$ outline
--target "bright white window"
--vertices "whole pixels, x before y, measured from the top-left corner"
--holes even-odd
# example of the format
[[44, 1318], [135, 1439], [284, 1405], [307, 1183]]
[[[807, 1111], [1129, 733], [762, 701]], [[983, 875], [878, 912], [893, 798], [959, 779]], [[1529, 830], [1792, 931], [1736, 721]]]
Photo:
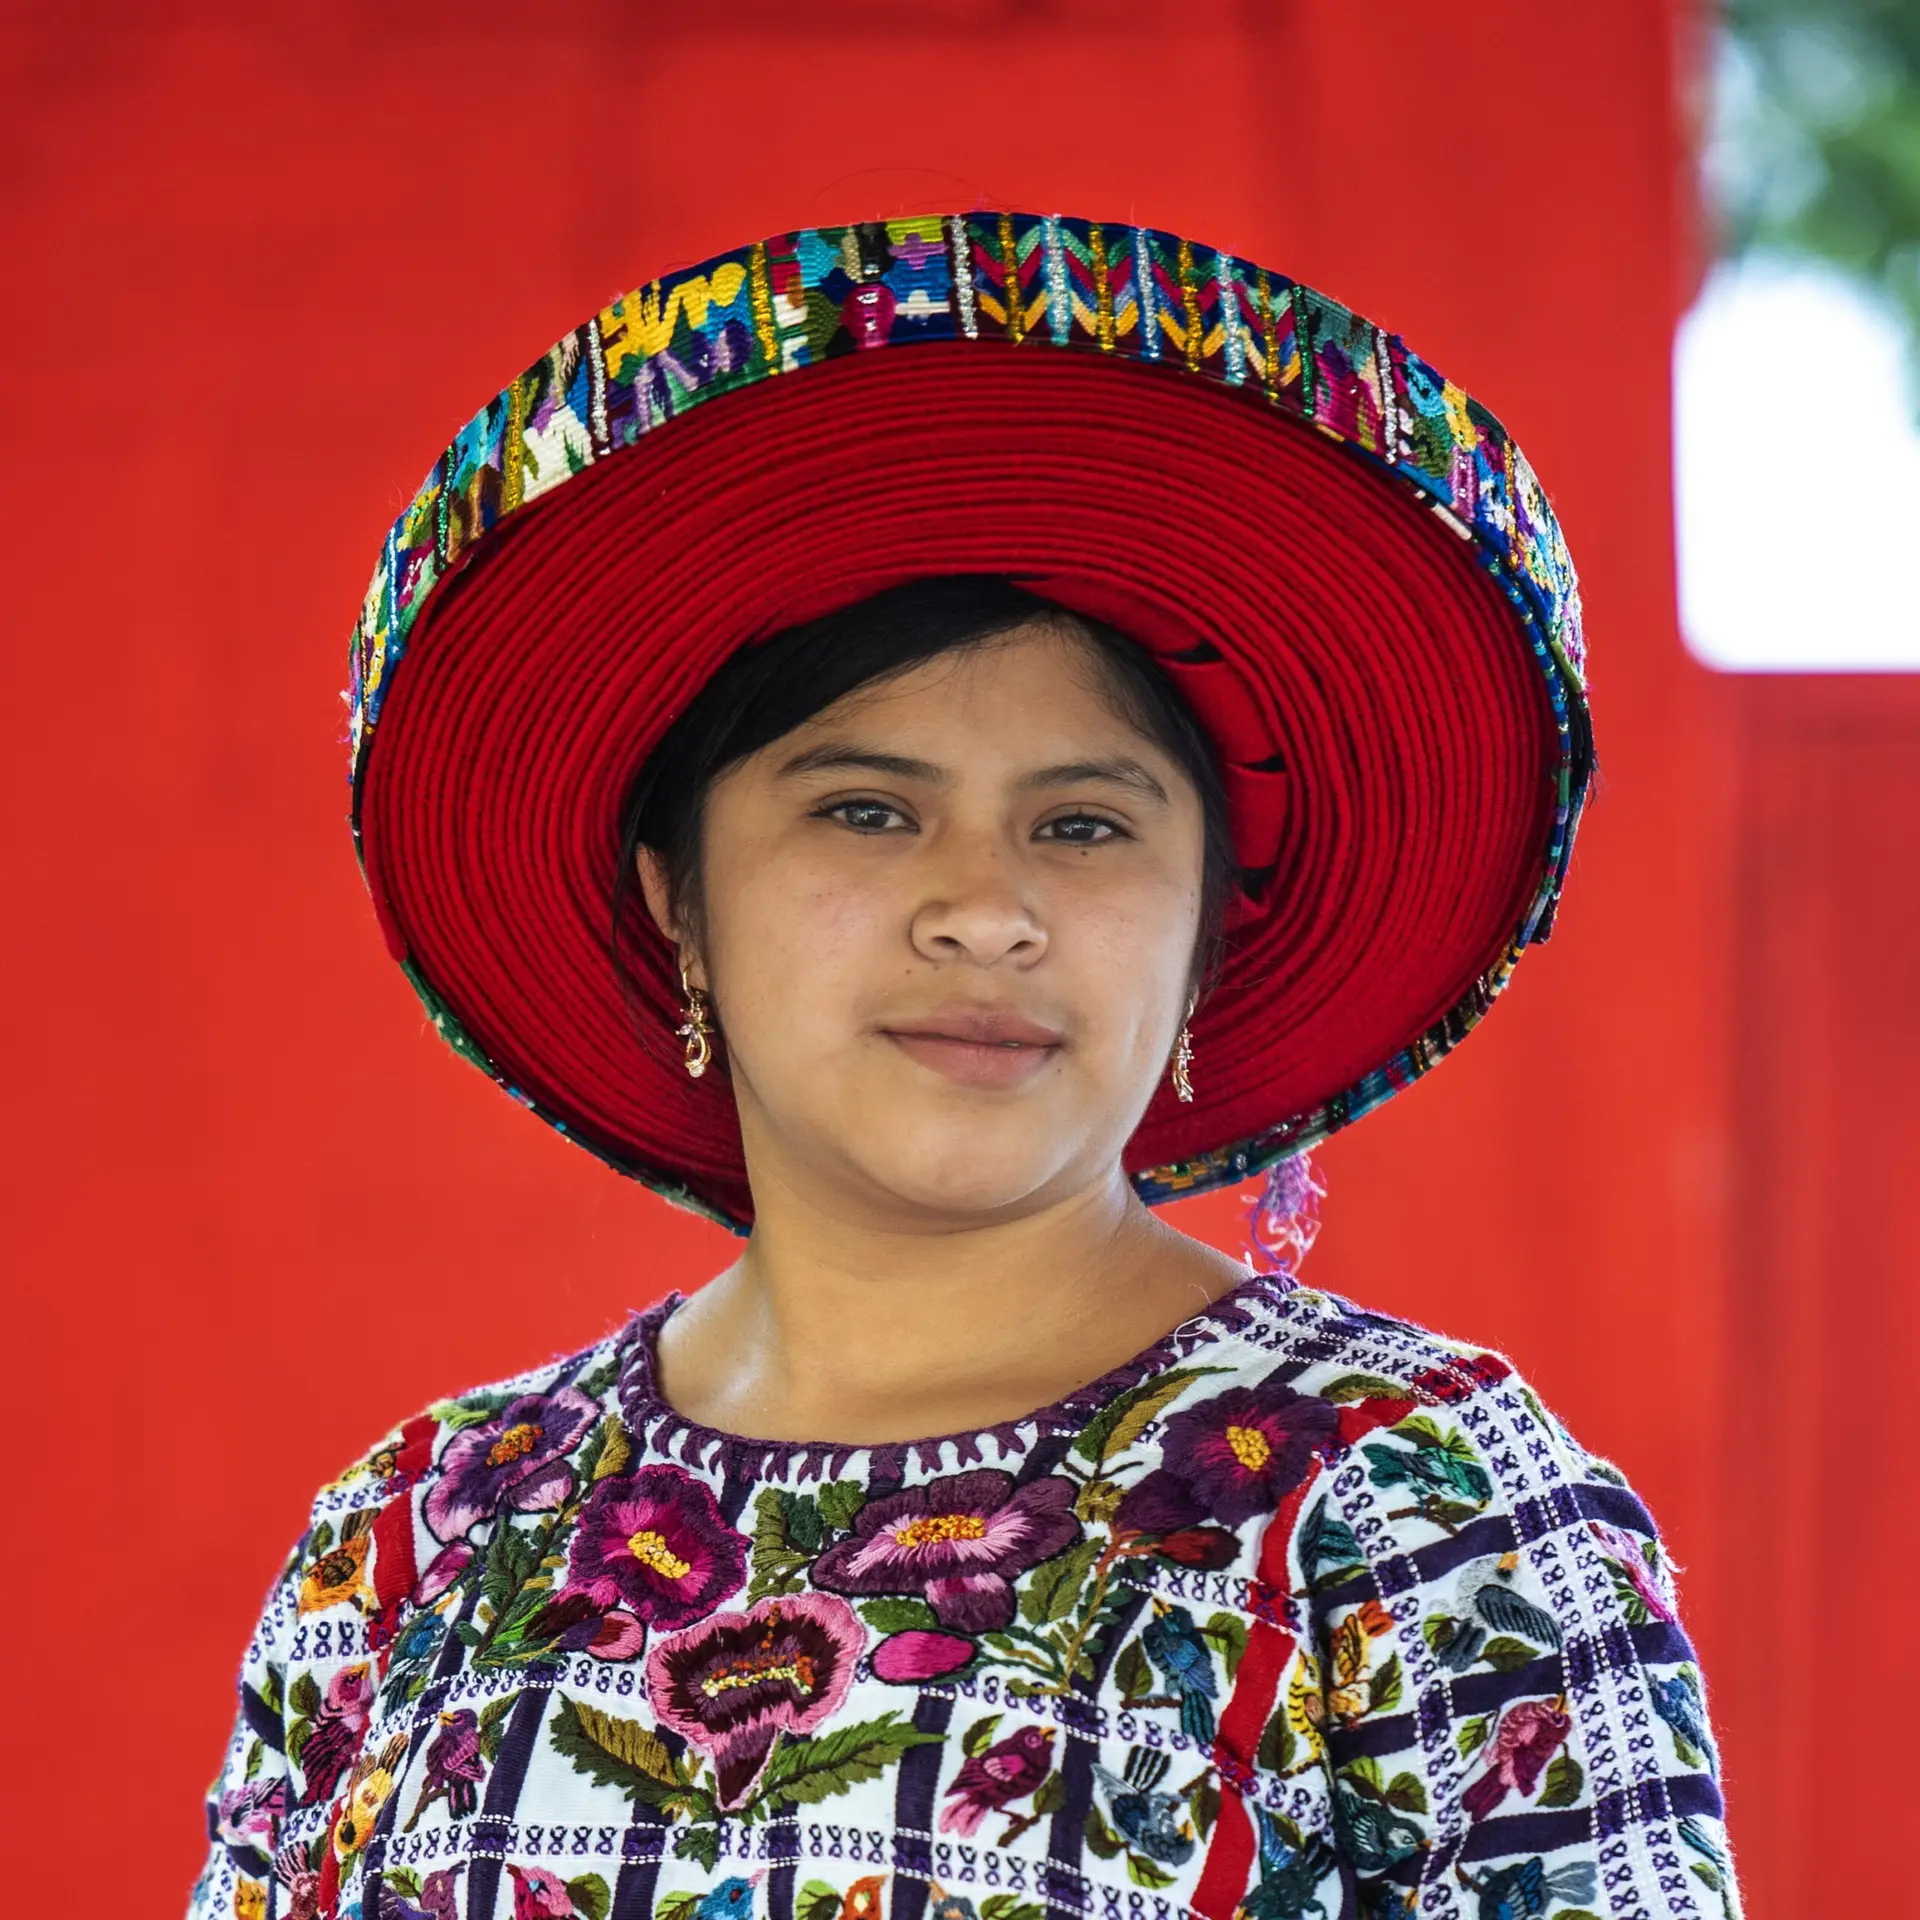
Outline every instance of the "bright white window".
[[1920, 670], [1920, 443], [1898, 324], [1852, 282], [1818, 267], [1750, 262], [1716, 267], [1678, 333], [1675, 364], [1676, 497], [1681, 621], [1690, 650], [1725, 670]]

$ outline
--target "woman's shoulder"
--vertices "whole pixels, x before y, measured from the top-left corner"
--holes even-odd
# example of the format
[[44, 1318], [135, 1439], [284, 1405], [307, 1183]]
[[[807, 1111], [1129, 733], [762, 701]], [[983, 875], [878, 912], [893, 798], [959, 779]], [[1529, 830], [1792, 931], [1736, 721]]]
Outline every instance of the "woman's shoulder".
[[318, 1491], [288, 1570], [296, 1614], [364, 1620], [377, 1644], [380, 1619], [458, 1575], [447, 1554], [458, 1543], [470, 1559], [468, 1535], [476, 1522], [504, 1510], [534, 1510], [556, 1503], [572, 1480], [568, 1460], [599, 1427], [601, 1445], [618, 1425], [614, 1396], [627, 1329], [616, 1330], [589, 1346], [517, 1374], [440, 1399], [397, 1424]]

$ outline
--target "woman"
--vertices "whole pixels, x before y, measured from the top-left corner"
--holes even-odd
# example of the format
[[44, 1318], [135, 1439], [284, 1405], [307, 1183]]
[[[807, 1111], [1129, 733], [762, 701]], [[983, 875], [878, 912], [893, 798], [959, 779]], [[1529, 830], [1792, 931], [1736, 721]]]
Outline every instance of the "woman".
[[573, 333], [462, 433], [390, 537], [353, 652], [354, 827], [382, 928], [442, 1033], [533, 1110], [624, 1172], [751, 1235], [732, 1268], [587, 1350], [412, 1418], [321, 1496], [249, 1650], [195, 1913], [1041, 1920], [1044, 1915], [1696, 1915], [1737, 1911], [1701, 1685], [1650, 1520], [1613, 1468], [1581, 1451], [1502, 1360], [1228, 1261], [1155, 1220], [1148, 1204], [1270, 1170], [1268, 1222], [1299, 1251], [1315, 1189], [1300, 1152], [1424, 1072], [1467, 1033], [1552, 918], [1591, 764], [1574, 578], [1543, 496], [1498, 424], [1389, 335], [1278, 276], [1163, 234], [1059, 219], [980, 215], [782, 236], [650, 286]]

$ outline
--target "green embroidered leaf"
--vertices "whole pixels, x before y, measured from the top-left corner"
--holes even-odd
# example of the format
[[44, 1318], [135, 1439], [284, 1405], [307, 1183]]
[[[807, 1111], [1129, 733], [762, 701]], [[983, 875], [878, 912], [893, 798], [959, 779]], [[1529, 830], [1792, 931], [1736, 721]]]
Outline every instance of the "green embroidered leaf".
[[1387, 1804], [1403, 1812], [1425, 1815], [1429, 1809], [1428, 1797], [1423, 1783], [1417, 1775], [1406, 1770], [1394, 1775], [1386, 1787], [1384, 1797]]
[[598, 1399], [619, 1378], [620, 1362], [617, 1352], [609, 1354], [574, 1382], [578, 1391], [590, 1399]]
[[1389, 1430], [1397, 1437], [1406, 1438], [1421, 1447], [1445, 1448], [1447, 1442], [1445, 1434], [1431, 1415], [1421, 1413], [1408, 1416]]
[[383, 1874], [384, 1885], [410, 1900], [419, 1901], [422, 1890], [418, 1875], [407, 1867], [388, 1867]]
[[1600, 1917], [1589, 1910], [1562, 1909], [1554, 1916], [1554, 1920], [1600, 1920]]
[[688, 1827], [679, 1834], [673, 1847], [676, 1857], [696, 1861], [709, 1873], [716, 1871], [719, 1854], [719, 1831], [716, 1825], [699, 1824]]
[[1554, 1809], [1574, 1806], [1578, 1803], [1584, 1786], [1584, 1773], [1578, 1762], [1562, 1750], [1547, 1766], [1544, 1789], [1537, 1803], [1537, 1807]]
[[995, 1713], [975, 1721], [967, 1730], [963, 1737], [962, 1744], [963, 1753], [969, 1758], [976, 1757], [990, 1745], [1001, 1718], [1001, 1714]]
[[1442, 1614], [1433, 1614], [1424, 1619], [1421, 1628], [1422, 1636], [1431, 1651], [1438, 1657], [1455, 1643], [1461, 1630], [1461, 1623], [1452, 1617]]
[[284, 1670], [279, 1666], [270, 1664], [266, 1667], [262, 1683], [258, 1690], [265, 1709], [271, 1716], [278, 1717], [283, 1713], [285, 1681]]
[[1231, 1686], [1248, 1643], [1248, 1626], [1242, 1618], [1229, 1612], [1216, 1611], [1200, 1629], [1201, 1635], [1221, 1648], [1224, 1658], [1227, 1682]]
[[1090, 1421], [1075, 1444], [1074, 1452], [1095, 1465], [1125, 1452], [1147, 1427], [1194, 1380], [1227, 1369], [1204, 1367], [1173, 1369], [1118, 1396]]
[[1502, 1635], [1490, 1639], [1479, 1657], [1500, 1672], [1510, 1672], [1530, 1663], [1539, 1656], [1539, 1651], [1531, 1645], [1514, 1637]]
[[1063, 1778], [1060, 1771], [1056, 1770], [1049, 1773], [1032, 1795], [1031, 1805], [1034, 1815], [1042, 1817], [1054, 1814], [1065, 1804], [1066, 1794]]
[[1098, 1858], [1111, 1859], [1116, 1857], [1124, 1850], [1124, 1844], [1111, 1828], [1097, 1807], [1090, 1805], [1083, 1829], [1086, 1845]]
[[264, 1744], [257, 1738], [250, 1743], [244, 1770], [244, 1778], [249, 1781], [255, 1779], [258, 1775], [264, 1755]]
[[939, 1743], [943, 1736], [900, 1723], [896, 1712], [890, 1711], [874, 1719], [839, 1728], [812, 1739], [783, 1743], [772, 1755], [755, 1796], [756, 1804], [783, 1799], [808, 1805], [843, 1792], [856, 1783], [874, 1780], [913, 1747]]
[[599, 1444], [590, 1462], [584, 1454], [581, 1463], [582, 1476], [592, 1483], [622, 1472], [631, 1459], [632, 1447], [624, 1426], [617, 1416], [608, 1415], [599, 1429]]
[[1153, 1693], [1155, 1684], [1152, 1668], [1140, 1642], [1136, 1640], [1128, 1643], [1115, 1661], [1114, 1676], [1124, 1700], [1130, 1703]]
[[1423, 1502], [1427, 1516], [1451, 1532], [1477, 1517], [1480, 1511], [1480, 1505], [1435, 1499]]
[[1023, 1584], [1020, 1602], [1021, 1616], [1034, 1626], [1042, 1626], [1065, 1619], [1072, 1612], [1101, 1547], [1096, 1539], [1088, 1539], [1036, 1567]]
[[611, 1895], [607, 1882], [599, 1874], [588, 1873], [566, 1883], [566, 1890], [572, 1901], [574, 1914], [582, 1920], [606, 1920], [611, 1907]]
[[1118, 1482], [1097, 1476], [1083, 1484], [1075, 1498], [1073, 1510], [1077, 1518], [1087, 1525], [1104, 1525], [1111, 1521], [1124, 1500], [1125, 1490]]
[[837, 1531], [849, 1531], [866, 1502], [866, 1490], [859, 1481], [845, 1480], [825, 1484], [818, 1489], [816, 1497], [820, 1512], [827, 1525]]
[[550, 1744], [582, 1774], [672, 1815], [684, 1814], [692, 1820], [712, 1820], [715, 1812], [711, 1793], [687, 1783], [677, 1772], [665, 1744], [645, 1723], [610, 1714], [561, 1694], [549, 1731]]
[[981, 1920], [1043, 1920], [1044, 1909], [1034, 1903], [1022, 1901], [1017, 1895], [1003, 1892], [987, 1896], [982, 1902], [980, 1908]]
[[1210, 1770], [1195, 1778], [1188, 1799], [1190, 1815], [1197, 1835], [1201, 1841], [1205, 1842], [1218, 1816], [1222, 1803], [1222, 1795]]
[[1402, 1671], [1398, 1653], [1390, 1654], [1370, 1678], [1368, 1711], [1373, 1714], [1388, 1714], [1399, 1704], [1403, 1693]]
[[1377, 1759], [1368, 1755], [1361, 1755], [1339, 1768], [1339, 1775], [1371, 1798], [1382, 1802], [1386, 1801], [1387, 1791], [1385, 1775]]
[[940, 1630], [940, 1621], [926, 1602], [916, 1597], [902, 1596], [887, 1596], [861, 1602], [857, 1609], [862, 1619], [877, 1632], [887, 1634], [911, 1630]]
[[1373, 1398], [1404, 1399], [1411, 1397], [1405, 1385], [1380, 1376], [1361, 1372], [1343, 1374], [1317, 1391], [1317, 1397], [1339, 1404]]
[[308, 1541], [308, 1559], [310, 1564], [322, 1558], [333, 1546], [334, 1534], [331, 1522], [323, 1520], [313, 1528]]
[[787, 1538], [796, 1551], [809, 1557], [818, 1553], [823, 1543], [825, 1530], [821, 1511], [816, 1501], [808, 1495], [789, 1492], [784, 1497]]
[[1256, 1766], [1273, 1773], [1284, 1775], [1291, 1771], [1295, 1762], [1296, 1738], [1286, 1709], [1284, 1705], [1269, 1718], [1256, 1748]]
[[286, 1738], [286, 1753], [289, 1760], [297, 1765], [313, 1727], [313, 1721], [303, 1717], [295, 1720], [289, 1725]]
[[481, 1710], [478, 1719], [478, 1736], [481, 1755], [489, 1764], [497, 1757], [503, 1727], [518, 1699], [519, 1695], [510, 1693], [491, 1702]]
[[288, 1697], [290, 1706], [296, 1716], [311, 1718], [318, 1714], [321, 1704], [321, 1692], [311, 1672], [303, 1670], [295, 1678]]
[[1691, 1862], [1688, 1869], [1712, 1891], [1717, 1893], [1721, 1891], [1723, 1882], [1721, 1873], [1713, 1864], [1705, 1862]]
[[746, 1598], [749, 1606], [761, 1599], [800, 1591], [810, 1555], [796, 1549], [789, 1535], [787, 1496], [777, 1487], [763, 1487], [755, 1498], [756, 1517], [750, 1561], [751, 1574]]
[[1175, 1884], [1178, 1875], [1129, 1850], [1126, 1857], [1128, 1875], [1137, 1885], [1154, 1890], [1165, 1889]]
[[1491, 1731], [1490, 1716], [1478, 1715], [1461, 1722], [1456, 1734], [1457, 1745], [1462, 1758], [1468, 1758], [1486, 1743]]
[[842, 1904], [842, 1894], [828, 1883], [817, 1879], [804, 1882], [794, 1898], [794, 1920], [836, 1920]]

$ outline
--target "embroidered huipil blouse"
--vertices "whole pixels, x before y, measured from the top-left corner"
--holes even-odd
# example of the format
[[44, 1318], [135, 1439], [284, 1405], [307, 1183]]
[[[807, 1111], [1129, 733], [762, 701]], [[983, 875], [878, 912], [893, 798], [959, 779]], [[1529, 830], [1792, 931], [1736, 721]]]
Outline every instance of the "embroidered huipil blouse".
[[653, 1353], [670, 1301], [578, 1356], [422, 1413], [325, 1491], [246, 1652], [236, 1730], [208, 1802], [212, 1847], [192, 1915], [527, 1920], [1315, 1920], [1422, 1913], [1510, 1920], [1737, 1915], [1703, 1688], [1651, 1520], [1615, 1469], [1579, 1448], [1503, 1360], [1276, 1278], [1252, 1277], [1135, 1361], [1035, 1416], [982, 1433], [880, 1447], [750, 1443], [684, 1421], [658, 1395]]

